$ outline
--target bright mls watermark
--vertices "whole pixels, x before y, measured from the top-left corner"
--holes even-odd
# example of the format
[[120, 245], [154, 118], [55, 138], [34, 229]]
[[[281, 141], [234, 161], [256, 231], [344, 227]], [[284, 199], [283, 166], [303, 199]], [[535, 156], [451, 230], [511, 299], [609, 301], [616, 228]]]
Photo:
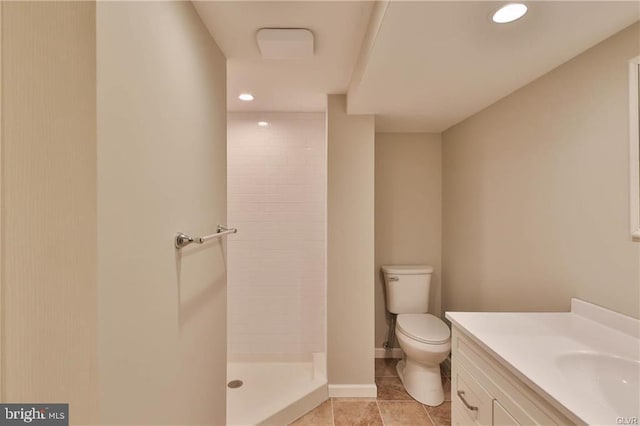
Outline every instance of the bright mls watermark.
[[28, 424], [38, 426], [69, 426], [69, 404], [0, 404], [0, 426], [11, 426]]
[[640, 425], [640, 422], [638, 417], [617, 417], [616, 420], [616, 424], [619, 425]]

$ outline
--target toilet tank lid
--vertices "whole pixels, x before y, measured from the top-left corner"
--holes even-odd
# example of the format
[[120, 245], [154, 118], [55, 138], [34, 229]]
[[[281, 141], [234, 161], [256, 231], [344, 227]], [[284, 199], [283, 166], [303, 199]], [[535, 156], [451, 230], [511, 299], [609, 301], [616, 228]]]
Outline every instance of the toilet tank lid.
[[384, 265], [380, 267], [383, 273], [401, 275], [424, 274], [430, 274], [434, 271], [433, 267], [426, 265]]

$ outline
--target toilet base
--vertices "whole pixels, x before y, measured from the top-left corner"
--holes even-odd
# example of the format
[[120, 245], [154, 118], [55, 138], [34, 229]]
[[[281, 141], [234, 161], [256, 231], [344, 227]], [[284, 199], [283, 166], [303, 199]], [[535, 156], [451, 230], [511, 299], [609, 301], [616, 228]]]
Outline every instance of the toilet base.
[[444, 402], [444, 392], [441, 375], [440, 366], [428, 366], [411, 361], [405, 357], [399, 361], [396, 368], [400, 379], [409, 395], [420, 403], [430, 406], [438, 406]]

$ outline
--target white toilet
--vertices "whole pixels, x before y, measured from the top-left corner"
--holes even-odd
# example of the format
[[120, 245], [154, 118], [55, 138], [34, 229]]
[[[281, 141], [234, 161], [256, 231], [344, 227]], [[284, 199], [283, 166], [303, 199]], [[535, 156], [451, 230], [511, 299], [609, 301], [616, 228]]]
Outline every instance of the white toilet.
[[387, 311], [397, 315], [395, 333], [403, 353], [403, 358], [397, 365], [398, 374], [407, 392], [417, 401], [430, 406], [440, 405], [444, 400], [444, 393], [441, 379], [440, 364], [447, 358], [451, 348], [451, 336], [449, 328], [441, 319], [428, 313], [430, 284], [433, 268], [425, 265], [387, 265], [381, 267], [385, 279]]

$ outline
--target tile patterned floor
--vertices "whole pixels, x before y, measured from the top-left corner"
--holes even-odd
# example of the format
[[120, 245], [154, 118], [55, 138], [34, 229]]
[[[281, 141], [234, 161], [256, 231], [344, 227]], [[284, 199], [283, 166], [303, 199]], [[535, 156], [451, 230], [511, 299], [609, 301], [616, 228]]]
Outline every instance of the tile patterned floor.
[[445, 402], [437, 407], [430, 407], [419, 403], [411, 398], [404, 389], [397, 375], [396, 369], [397, 359], [375, 359], [375, 379], [378, 390], [377, 399], [355, 398], [332, 398], [295, 421], [290, 425], [301, 426], [307, 425], [312, 426], [320, 425], [337, 426], [390, 426], [403, 425], [418, 426], [450, 426], [451, 399], [450, 394], [450, 373], [443, 368], [442, 378], [445, 391]]

